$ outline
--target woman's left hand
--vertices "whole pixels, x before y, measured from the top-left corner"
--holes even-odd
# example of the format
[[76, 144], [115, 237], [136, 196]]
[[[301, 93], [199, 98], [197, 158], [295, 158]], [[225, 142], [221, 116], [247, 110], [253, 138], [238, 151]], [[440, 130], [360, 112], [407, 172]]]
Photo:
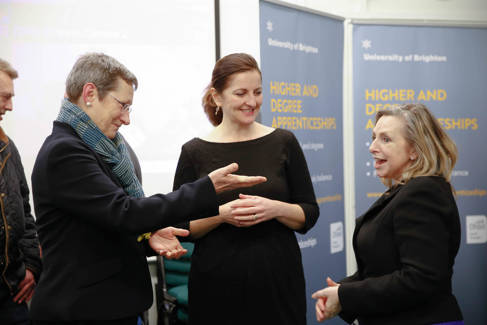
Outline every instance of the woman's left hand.
[[162, 255], [170, 259], [176, 259], [180, 257], [188, 251], [182, 247], [179, 241], [176, 236], [189, 236], [189, 230], [172, 227], [166, 227], [155, 232], [150, 235], [149, 244], [154, 251], [160, 255]]
[[326, 301], [323, 306], [323, 300], [316, 304], [317, 320], [321, 322], [321, 321], [333, 318], [341, 311], [341, 306], [339, 301], [338, 290], [340, 285], [335, 282], [329, 278], [327, 278], [328, 287], [313, 293], [312, 298], [316, 299], [320, 299], [325, 298]]
[[257, 224], [271, 219], [275, 217], [276, 215], [275, 211], [276, 201], [259, 196], [254, 196], [242, 194], [239, 194], [239, 200], [236, 200], [231, 206], [233, 218], [238, 221], [240, 227], [247, 227], [252, 226]]

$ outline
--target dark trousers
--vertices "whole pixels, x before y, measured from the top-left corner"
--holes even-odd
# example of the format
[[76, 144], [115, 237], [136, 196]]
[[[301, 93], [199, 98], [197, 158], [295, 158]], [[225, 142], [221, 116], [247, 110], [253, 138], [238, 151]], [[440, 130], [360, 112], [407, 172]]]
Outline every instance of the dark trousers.
[[0, 324], [5, 325], [30, 325], [28, 314], [28, 308], [26, 303], [24, 302], [20, 304], [14, 302], [12, 296], [9, 295], [0, 301]]

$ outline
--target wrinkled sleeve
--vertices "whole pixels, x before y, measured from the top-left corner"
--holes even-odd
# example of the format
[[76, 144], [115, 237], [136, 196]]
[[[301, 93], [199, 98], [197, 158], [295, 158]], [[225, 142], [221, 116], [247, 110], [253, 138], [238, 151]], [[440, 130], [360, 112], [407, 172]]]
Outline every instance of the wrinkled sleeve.
[[38, 281], [42, 268], [40, 253], [40, 246], [37, 234], [35, 221], [32, 215], [29, 199], [29, 194], [30, 194], [20, 156], [15, 145], [11, 141], [12, 149], [12, 153], [14, 156], [14, 161], [20, 186], [20, 192], [22, 196], [24, 216], [25, 230], [23, 235], [19, 242], [19, 246], [26, 260], [24, 260], [26, 268], [32, 271], [37, 282]]
[[51, 202], [55, 202], [58, 208], [75, 217], [80, 218], [104, 228], [132, 234], [138, 234], [152, 231], [189, 220], [199, 211], [208, 211], [212, 213], [218, 211], [215, 189], [209, 177], [202, 178], [192, 183], [181, 186], [178, 190], [165, 195], [159, 194], [144, 198], [135, 198], [130, 196], [103, 171], [92, 151], [80, 143], [72, 143], [60, 142], [53, 145], [48, 152], [46, 167], [48, 194]]

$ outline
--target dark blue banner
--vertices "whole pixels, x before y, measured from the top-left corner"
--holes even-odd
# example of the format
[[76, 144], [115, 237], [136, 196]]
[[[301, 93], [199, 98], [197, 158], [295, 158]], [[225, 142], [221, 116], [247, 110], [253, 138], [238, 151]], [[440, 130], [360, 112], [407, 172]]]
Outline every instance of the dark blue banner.
[[486, 215], [487, 152], [486, 148], [487, 96], [487, 29], [411, 26], [355, 25], [353, 34], [354, 124], [356, 206], [357, 216], [365, 212], [385, 189], [375, 173], [371, 156], [368, 150], [376, 112], [396, 104], [411, 102], [425, 104], [435, 115], [442, 126], [458, 145], [459, 155], [452, 179], [462, 222], [462, 238], [461, 247], [455, 263], [453, 288], [464, 314], [466, 324], [487, 324], [487, 279], [484, 274], [487, 269], [487, 220]]
[[[343, 189], [342, 84], [343, 48], [343, 22], [339, 20], [267, 2], [260, 1], [260, 42], [264, 100], [261, 111], [262, 121], [265, 125], [292, 131], [299, 141], [306, 157], [320, 210], [320, 217], [315, 227], [305, 235], [297, 235], [302, 254], [306, 280], [306, 289], [308, 300], [308, 324], [317, 324], [314, 307], [315, 301], [310, 297], [311, 293], [326, 286], [326, 275], [338, 280], [346, 275], [344, 238], [345, 239]], [[344, 324], [339, 320], [332, 320], [330, 324]]]

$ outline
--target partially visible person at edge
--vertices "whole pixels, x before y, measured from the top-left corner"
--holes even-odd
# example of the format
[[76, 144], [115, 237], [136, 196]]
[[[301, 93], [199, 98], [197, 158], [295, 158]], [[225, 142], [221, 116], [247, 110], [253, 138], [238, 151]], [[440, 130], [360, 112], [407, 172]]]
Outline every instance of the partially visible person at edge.
[[[29, 200], [29, 191], [19, 153], [13, 141], [5, 133], [0, 126], [0, 197], [1, 209], [0, 232], [0, 324], [29, 324], [27, 303], [31, 298], [41, 272], [41, 267], [40, 249], [34, 219], [32, 215]], [[14, 94], [13, 80], [18, 77], [18, 72], [6, 61], [0, 58], [0, 122], [4, 117], [6, 112], [14, 110], [12, 100]]]
[[120, 126], [129, 124], [134, 91], [138, 84], [136, 77], [124, 66], [113, 58], [101, 53], [89, 53], [79, 58], [68, 76], [66, 83], [66, 95], [51, 134], [47, 137], [38, 154], [32, 174], [33, 193], [40, 241], [43, 249], [45, 268], [32, 300], [30, 314], [34, 324], [137, 324], [137, 317], [152, 305], [152, 290], [146, 255], [151, 253], [149, 246], [155, 251], [168, 257], [177, 257], [184, 252], [175, 235], [187, 235], [187, 230], [165, 227], [199, 216], [211, 215], [218, 211], [217, 193], [242, 186], [249, 186], [265, 181], [265, 177], [247, 177], [230, 174], [237, 170], [237, 164], [231, 164], [205, 175], [191, 184], [183, 185], [180, 190], [165, 195], [159, 194], [146, 198], [127, 152], [127, 148], [118, 130]]
[[[255, 121], [263, 101], [261, 72], [254, 58], [246, 54], [232, 54], [219, 59], [214, 68], [211, 82], [203, 98], [204, 111], [215, 128], [203, 138], [195, 138], [183, 145], [174, 181], [174, 190], [185, 183], [196, 180], [214, 168], [232, 161], [238, 162], [243, 173], [257, 173], [266, 177], [267, 182], [243, 191], [235, 190], [218, 195], [219, 211], [208, 218], [194, 220], [189, 223], [190, 235], [195, 242], [189, 278], [189, 320], [191, 324], [306, 324], [306, 308], [305, 285], [301, 255], [295, 232], [306, 233], [317, 221], [319, 211], [304, 155], [295, 136], [289, 131], [267, 127]], [[196, 216], [200, 217], [204, 212], [200, 210]]]
[[452, 278], [454, 261], [459, 249], [461, 233], [459, 215], [450, 181], [451, 173], [457, 159], [457, 146], [442, 129], [435, 118], [423, 104], [408, 104], [377, 113], [370, 148], [377, 174], [389, 188], [370, 208], [366, 213], [357, 219], [353, 239], [353, 243], [358, 269], [356, 273], [337, 283], [327, 278], [328, 287], [312, 294], [316, 300], [316, 315], [319, 322], [338, 315], [348, 323], [358, 319], [360, 325], [463, 324], [463, 317], [456, 299], [452, 292]]
[[[26, 302], [31, 298], [42, 268], [39, 245], [34, 219], [32, 216], [29, 201], [29, 190], [18, 150], [14, 143], [5, 133], [0, 126], [0, 201], [1, 205], [0, 236], [0, 324], [29, 324], [28, 311]], [[0, 122], [4, 117], [6, 112], [13, 109], [12, 97], [14, 96], [14, 85], [13, 80], [18, 77], [18, 72], [6, 61], [0, 58]]]

